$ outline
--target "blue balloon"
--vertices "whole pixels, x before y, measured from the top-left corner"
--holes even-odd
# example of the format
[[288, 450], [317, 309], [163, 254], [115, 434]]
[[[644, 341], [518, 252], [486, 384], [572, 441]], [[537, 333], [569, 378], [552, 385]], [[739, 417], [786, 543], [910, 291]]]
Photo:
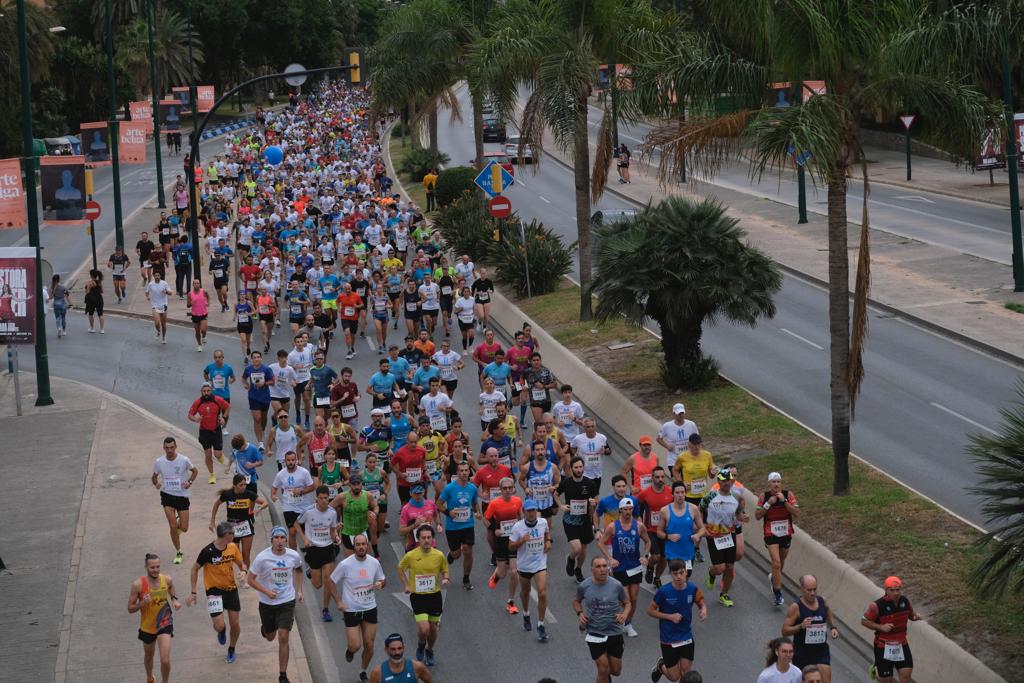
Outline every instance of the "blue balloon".
[[280, 147], [275, 145], [276, 146], [270, 146], [265, 149], [263, 154], [266, 161], [271, 165], [275, 166], [281, 163], [283, 159], [283, 151]]

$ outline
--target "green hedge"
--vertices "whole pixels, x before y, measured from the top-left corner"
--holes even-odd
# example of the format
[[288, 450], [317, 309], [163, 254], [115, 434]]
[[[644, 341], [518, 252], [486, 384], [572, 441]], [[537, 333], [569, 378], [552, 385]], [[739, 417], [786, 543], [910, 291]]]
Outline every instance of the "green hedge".
[[435, 191], [435, 198], [440, 208], [446, 207], [467, 192], [475, 192], [474, 180], [477, 174], [476, 170], [472, 167], [466, 166], [458, 166], [442, 170], [438, 176]]
[[502, 225], [500, 242], [490, 242], [487, 260], [495, 269], [495, 278], [497, 282], [511, 286], [519, 296], [527, 295], [527, 267], [525, 255], [528, 261], [530, 291], [532, 295], [546, 294], [555, 290], [561, 278], [570, 273], [573, 267], [573, 253], [576, 248], [576, 242], [566, 246], [562, 237], [535, 220], [521, 224], [525, 234], [525, 247], [518, 216], [514, 215]]
[[446, 163], [450, 160], [447, 155], [441, 152], [434, 156], [428, 149], [417, 148], [409, 151], [402, 160], [397, 170], [404, 175], [412, 182], [419, 183], [430, 170]]

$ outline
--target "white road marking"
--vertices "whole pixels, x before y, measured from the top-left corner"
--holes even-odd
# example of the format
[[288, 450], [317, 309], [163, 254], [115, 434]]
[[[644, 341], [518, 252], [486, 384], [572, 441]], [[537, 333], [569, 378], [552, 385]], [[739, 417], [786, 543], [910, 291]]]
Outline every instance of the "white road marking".
[[964, 421], [978, 428], [988, 432], [993, 435], [998, 435], [998, 432], [955, 411], [935, 402], [931, 402], [930, 405]]
[[[1005, 230], [1000, 230], [927, 212], [899, 205], [892, 204], [874, 199], [869, 198], [869, 203], [903, 211], [910, 213], [945, 222], [994, 233], [1004, 236], [1007, 234]], [[862, 201], [863, 197], [857, 194], [848, 192], [848, 198], [854, 199]], [[877, 227], [877, 229], [895, 234], [891, 228], [883, 227]], [[940, 246], [945, 246], [939, 243], [931, 243]], [[856, 221], [851, 218], [851, 222], [858, 222]], [[920, 239], [913, 236], [912, 239]]]
[[550, 200], [549, 200], [545, 197], [541, 195], [538, 195], [538, 197], [546, 203], [551, 204]]
[[793, 332], [785, 328], [780, 328], [781, 331], [811, 346], [819, 350], [824, 350], [824, 347], [813, 342], [804, 337]]
[[899, 196], [894, 196], [894, 199], [901, 199], [911, 201], [916, 201], [925, 203], [930, 204], [935, 204], [935, 202], [925, 197], [917, 195], [903, 195]]

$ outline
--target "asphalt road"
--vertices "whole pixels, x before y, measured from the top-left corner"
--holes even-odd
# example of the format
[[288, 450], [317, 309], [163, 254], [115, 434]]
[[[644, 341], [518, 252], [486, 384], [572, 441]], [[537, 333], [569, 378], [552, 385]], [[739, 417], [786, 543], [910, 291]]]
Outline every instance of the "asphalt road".
[[[1020, 373], [1017, 368], [880, 312], [873, 310], [864, 364], [868, 369], [859, 401], [852, 436], [854, 453], [975, 524], [982, 525], [979, 502], [963, 491], [978, 480], [973, 464], [963, 452], [970, 432], [988, 433], [999, 425], [999, 408], [1015, 398], [1013, 377]], [[776, 298], [777, 316], [754, 329], [724, 324], [704, 330], [703, 349], [720, 360], [722, 373], [823, 436], [831, 432], [828, 386], [827, 299], [822, 289], [801, 279], [787, 276]], [[569, 169], [549, 158], [537, 168], [517, 169], [516, 182], [506, 194], [521, 217], [538, 219], [572, 242], [576, 237], [573, 178]], [[455, 163], [466, 163], [473, 155], [471, 127], [442, 117], [439, 133], [440, 146]], [[592, 210], [623, 208], [623, 202], [607, 192]], [[727, 207], [736, 192], [725, 187], [717, 192]], [[977, 205], [946, 199], [950, 203], [977, 209]], [[499, 149], [498, 143], [488, 143], [487, 149]]]
[[[436, 652], [439, 661], [434, 674], [439, 681], [485, 680], [524, 683], [553, 675], [562, 683], [580, 683], [593, 680], [593, 668], [573, 618], [571, 603], [576, 583], [563, 573], [566, 544], [560, 523], [553, 524], [555, 541], [550, 557], [549, 613], [547, 618], [551, 642], [542, 645], [521, 629], [521, 620], [503, 612], [507, 586], [504, 582], [493, 592], [487, 589], [488, 568], [483, 530], [477, 527], [478, 553], [472, 575], [477, 589], [469, 593], [456, 586], [447, 592], [445, 616]], [[49, 321], [50, 364], [54, 373], [108, 390], [192, 432], [196, 427], [185, 419], [186, 410], [198, 394], [202, 367], [212, 359], [213, 348], [223, 348], [237, 374], [243, 369], [237, 337], [211, 333], [205, 354], [196, 352], [190, 328], [171, 326], [166, 346], [155, 343], [148, 322], [110, 316], [105, 336], [86, 334], [84, 316], [76, 311], [69, 320], [70, 336], [58, 340]], [[771, 604], [764, 567], [748, 559], [738, 564], [738, 578], [731, 591], [737, 606], [727, 609], [716, 602], [717, 590], [712, 595], [707, 622], [695, 625], [696, 668], [714, 681], [752, 681], [763, 666], [761, 645], [777, 634], [784, 614]], [[409, 644], [416, 637], [412, 616], [396, 578], [399, 544], [394, 530], [381, 540], [380, 549], [388, 584], [378, 596], [380, 619], [376, 661], [383, 657], [382, 637], [393, 630], [404, 634]], [[641, 637], [627, 640], [623, 680], [644, 681], [658, 656], [657, 625], [643, 613], [653, 595], [646, 583], [641, 593], [635, 625]], [[858, 680], [868, 665], [864, 656], [841, 639], [832, 649], [835, 681]], [[339, 614], [333, 624], [314, 623], [330, 647], [342, 681], [356, 681], [358, 668], [343, 661], [344, 636]], [[345, 362], [335, 346], [327, 359], [336, 370], [347, 364], [354, 368], [356, 381], [364, 387], [379, 358], [369, 345], [361, 342], [355, 360]], [[458, 412], [471, 417], [476, 413], [473, 369], [464, 369], [455, 401]], [[231, 430], [240, 429], [253, 438], [247, 412], [231, 418]], [[626, 454], [620, 447], [606, 465], [606, 472], [617, 470]], [[321, 598], [307, 586], [307, 609], [319, 608]], [[245, 406], [243, 390], [236, 383], [233, 393], [233, 404]], [[243, 629], [250, 634], [255, 627], [254, 615], [244, 618]], [[394, 528], [398, 507], [397, 495], [392, 494], [391, 515]], [[468, 432], [477, 444], [479, 433], [470, 418]], [[23, 354], [23, 369], [32, 369], [31, 354]], [[451, 572], [457, 583], [462, 570], [457, 563]], [[164, 435], [153, 433], [154, 449]], [[284, 342], [284, 335], [278, 335], [273, 348]], [[828, 598], [828, 586], [822, 586], [822, 594]], [[182, 304], [172, 300], [172, 308]]]

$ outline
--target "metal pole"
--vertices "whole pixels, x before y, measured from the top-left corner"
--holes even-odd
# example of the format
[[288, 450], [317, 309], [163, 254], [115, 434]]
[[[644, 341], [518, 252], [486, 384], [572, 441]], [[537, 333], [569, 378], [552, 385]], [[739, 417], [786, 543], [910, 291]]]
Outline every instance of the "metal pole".
[[[798, 197], [798, 224], [804, 224], [808, 223], [807, 213], [806, 190], [806, 177], [804, 165], [797, 163]], [[793, 106], [803, 107], [803, 85], [802, 81], [796, 81], [796, 100]], [[802, 150], [795, 150], [795, 154], [800, 155]]]
[[190, 212], [189, 221], [192, 246], [193, 278], [201, 282], [202, 278], [202, 272], [198, 230], [198, 199], [195, 178], [195, 169], [201, 166], [199, 147], [199, 133], [196, 124], [198, 117], [195, 76], [192, 43], [192, 36], [193, 30], [190, 11], [188, 19], [188, 29], [187, 40], [190, 76], [189, 93], [192, 117], [192, 133], [190, 137], [190, 167], [186, 170], [189, 192], [189, 202]]
[[55, 402], [51, 396], [43, 296], [41, 276], [42, 272], [40, 232], [36, 188], [36, 159], [34, 155], [31, 104], [31, 88], [27, 46], [27, 28], [25, 8], [25, 0], [17, 0], [17, 24], [23, 144], [23, 162], [27, 208], [29, 245], [35, 249], [35, 258], [36, 283], [33, 294], [36, 316], [35, 358], [36, 362], [37, 396], [35, 406], [51, 405]]
[[9, 346], [10, 351], [11, 363], [14, 385], [14, 392], [16, 404], [16, 416], [22, 416], [22, 401], [20, 383], [20, 376], [18, 350], [18, 346], [13, 344]]
[[148, 41], [152, 110], [154, 138], [154, 148], [156, 165], [158, 208], [166, 208], [165, 192], [163, 174], [160, 138], [158, 88], [156, 72], [154, 40], [156, 13], [154, 0], [148, 0], [146, 13], [148, 28]]
[[1021, 210], [1018, 183], [1017, 159], [1018, 155], [1018, 142], [1013, 115], [1014, 111], [1011, 82], [1011, 72], [1008, 52], [1004, 50], [1003, 57], [1002, 89], [1005, 106], [1008, 130], [1008, 136], [1007, 165], [1010, 197], [1010, 210], [1012, 241], [1012, 256], [1014, 287], [1015, 292], [1024, 291], [1024, 257], [1021, 250]]
[[610, 75], [610, 85], [611, 111], [613, 130], [613, 143], [616, 150], [618, 149], [619, 145], [618, 116], [618, 103], [617, 74], [617, 64], [613, 63], [609, 65]]
[[912, 178], [911, 159], [911, 134], [908, 127], [905, 132], [906, 154], [906, 180], [910, 182]]
[[117, 98], [113, 57], [113, 42], [111, 0], [105, 0], [107, 43], [108, 84], [110, 119], [108, 123], [112, 167], [114, 200], [114, 221], [116, 246], [124, 248], [124, 243], [120, 177], [120, 164], [118, 156], [119, 128], [116, 103]]
[[[89, 220], [89, 232], [91, 239], [92, 258], [93, 270], [98, 270], [97, 256], [96, 251], [95, 224], [94, 220]], [[88, 194], [88, 200], [91, 202], [93, 198], [92, 194]]]

